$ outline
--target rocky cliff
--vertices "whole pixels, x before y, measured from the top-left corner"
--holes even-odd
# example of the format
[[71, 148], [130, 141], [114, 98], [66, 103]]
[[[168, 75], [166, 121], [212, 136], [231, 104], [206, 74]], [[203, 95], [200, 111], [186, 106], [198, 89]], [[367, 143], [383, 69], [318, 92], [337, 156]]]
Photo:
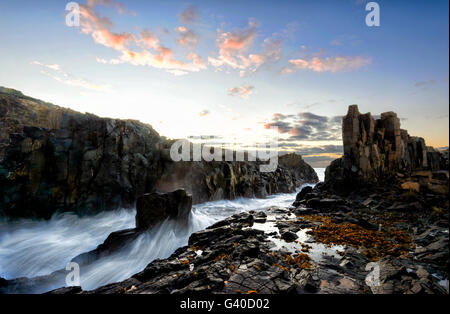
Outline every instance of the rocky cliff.
[[168, 162], [164, 163], [164, 168], [161, 176], [156, 184], [156, 190], [163, 192], [173, 191], [177, 189], [184, 189], [193, 196], [193, 202], [197, 203], [214, 200], [227, 199], [233, 199], [239, 196], [263, 198], [270, 194], [294, 192], [295, 188], [304, 183], [311, 182], [318, 182], [318, 177], [314, 170], [307, 163], [302, 160], [301, 156], [294, 154], [287, 154], [279, 158], [279, 167], [273, 172], [264, 173], [259, 171], [261, 162]]
[[83, 114], [28, 97], [15, 90], [0, 88], [0, 216], [17, 217], [36, 217], [49, 218], [57, 211], [72, 211], [80, 213], [91, 213], [123, 207], [127, 208], [135, 206], [136, 198], [143, 194], [156, 191], [167, 192], [182, 188], [192, 194], [194, 203], [225, 198], [230, 199], [240, 196], [263, 197], [271, 193], [292, 191], [301, 183], [318, 181], [314, 170], [301, 159], [292, 165], [281, 165], [274, 173], [261, 173], [256, 162], [174, 162], [169, 158], [170, 141], [161, 136], [150, 126], [138, 121], [101, 118], [91, 114]]
[[342, 128], [344, 154], [342, 158], [333, 161], [326, 170], [325, 177], [325, 185], [336, 190], [347, 190], [365, 184], [386, 182], [398, 178], [403, 178], [413, 176], [419, 171], [428, 171], [448, 170], [448, 158], [433, 148], [427, 147], [423, 138], [410, 136], [406, 130], [400, 128], [400, 120], [395, 112], [388, 112], [382, 113], [380, 119], [374, 119], [370, 113], [360, 114], [357, 105], [351, 105], [348, 109], [347, 115], [343, 117]]

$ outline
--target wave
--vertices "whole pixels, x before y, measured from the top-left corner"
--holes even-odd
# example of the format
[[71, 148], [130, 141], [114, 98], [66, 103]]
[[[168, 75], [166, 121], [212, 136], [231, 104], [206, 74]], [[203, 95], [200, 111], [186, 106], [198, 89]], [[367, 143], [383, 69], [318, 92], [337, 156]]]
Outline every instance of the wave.
[[[42, 276], [64, 268], [76, 255], [93, 250], [102, 243], [111, 232], [135, 227], [135, 210], [121, 210], [104, 212], [94, 216], [82, 217], [68, 213], [56, 215], [49, 221], [34, 221], [24, 220], [0, 224], [0, 277], [7, 279]], [[187, 245], [189, 237], [194, 232], [202, 230], [216, 222], [237, 213], [253, 210], [265, 210], [273, 206], [286, 207], [293, 203], [296, 193], [291, 193], [272, 195], [264, 199], [246, 198], [208, 202], [193, 206], [187, 224], [182, 225], [172, 220], [167, 220], [151, 230], [141, 235], [118, 252], [81, 268], [80, 273], [80, 283], [83, 289], [90, 290], [106, 284], [124, 280], [142, 270], [152, 261], [158, 258], [168, 258], [177, 248]], [[59, 281], [49, 286], [41, 287], [34, 293], [47, 291], [65, 285]], [[316, 169], [321, 180], [324, 172]]]

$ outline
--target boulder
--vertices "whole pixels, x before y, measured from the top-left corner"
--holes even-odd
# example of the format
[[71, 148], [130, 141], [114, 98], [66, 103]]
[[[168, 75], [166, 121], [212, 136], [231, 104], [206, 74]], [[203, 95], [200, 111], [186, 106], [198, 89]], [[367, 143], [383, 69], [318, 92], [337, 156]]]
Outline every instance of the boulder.
[[157, 193], [157, 192], [145, 194], [137, 199], [136, 208], [136, 229], [147, 229], [152, 227], [168, 218], [171, 219], [175, 219], [183, 221], [187, 221], [189, 215], [192, 207], [192, 196], [188, 194], [182, 188], [173, 192], [167, 193]]
[[305, 199], [305, 196], [313, 191], [313, 188], [311, 186], [307, 186], [303, 188], [302, 189], [296, 196], [296, 199], [294, 203], [293, 202], [293, 206], [297, 207], [299, 206], [301, 201]]
[[297, 239], [298, 237], [296, 233], [290, 231], [286, 231], [281, 233], [281, 238], [286, 241], [289, 242], [291, 242]]
[[142, 235], [142, 230], [134, 229], [127, 229], [114, 232], [109, 235], [106, 240], [95, 249], [91, 251], [83, 253], [79, 255], [72, 259], [72, 262], [76, 262], [81, 266], [90, 264], [94, 262], [103, 257], [111, 255], [127, 245], [137, 238], [141, 233]]

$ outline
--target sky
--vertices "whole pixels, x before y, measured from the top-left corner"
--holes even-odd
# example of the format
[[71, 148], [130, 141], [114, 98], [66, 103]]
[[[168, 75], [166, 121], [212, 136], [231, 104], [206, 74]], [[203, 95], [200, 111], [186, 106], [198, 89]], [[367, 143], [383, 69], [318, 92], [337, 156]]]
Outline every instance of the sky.
[[76, 10], [66, 10], [67, 1], [14, 1], [0, 0], [0, 86], [17, 89], [30, 96], [79, 111], [92, 113], [104, 117], [136, 119], [149, 124], [162, 135], [172, 138], [186, 138], [216, 145], [233, 143], [243, 148], [274, 135], [270, 127], [277, 127], [278, 146], [280, 150], [299, 152], [314, 166], [325, 166], [342, 153], [341, 119], [350, 104], [358, 104], [361, 113], [370, 112], [375, 116], [386, 111], [395, 111], [401, 119], [401, 126], [412, 135], [424, 137], [428, 145], [438, 147], [449, 146], [449, 1], [404, 1], [398, 0], [378, 1], [380, 25], [369, 27], [366, 23], [368, 1], [360, 0], [284, 0], [272, 1], [254, 0], [142, 1], [88, 0], [79, 2], [79, 26], [76, 22]]

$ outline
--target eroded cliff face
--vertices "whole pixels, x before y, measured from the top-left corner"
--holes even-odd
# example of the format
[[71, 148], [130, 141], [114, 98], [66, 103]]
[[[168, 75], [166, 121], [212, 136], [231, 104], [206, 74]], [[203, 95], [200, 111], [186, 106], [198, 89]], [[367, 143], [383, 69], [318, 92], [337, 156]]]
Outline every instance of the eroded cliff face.
[[170, 141], [161, 136], [149, 126], [138, 121], [101, 118], [91, 114], [83, 114], [34, 99], [12, 90], [0, 89], [0, 216], [17, 217], [36, 217], [49, 218], [56, 212], [74, 211], [80, 213], [94, 213], [106, 210], [134, 207], [137, 197], [150, 192], [168, 192], [183, 188], [192, 194], [194, 203], [222, 199], [232, 199], [239, 196], [260, 197], [279, 192], [292, 192], [300, 183], [317, 181], [314, 170], [302, 160], [295, 165], [281, 166], [274, 173], [260, 173], [258, 163], [246, 162], [173, 162], [169, 157]]
[[279, 158], [279, 165], [274, 172], [259, 172], [260, 162], [165, 162], [163, 172], [155, 187], [157, 191], [166, 192], [173, 191], [180, 188], [185, 189], [188, 193], [192, 194], [194, 203], [224, 199], [233, 199], [240, 196], [245, 197], [252, 197], [263, 198], [271, 194], [293, 192], [300, 185], [308, 182], [313, 183], [318, 182], [318, 178], [313, 168], [303, 161], [300, 155], [292, 154], [287, 154]]
[[89, 114], [85, 115], [51, 105], [44, 105], [34, 101], [6, 95], [0, 97], [1, 127], [0, 166], [0, 211], [7, 216], [27, 216], [48, 218], [56, 211], [75, 211], [91, 213], [119, 207], [132, 207], [137, 196], [151, 189], [159, 175], [161, 138], [152, 128], [137, 121], [103, 119]]
[[427, 147], [423, 138], [410, 136], [406, 130], [400, 128], [400, 120], [395, 112], [388, 112], [382, 113], [380, 119], [374, 119], [370, 113], [360, 114], [357, 105], [350, 105], [346, 116], [343, 117], [342, 127], [344, 155], [341, 159], [334, 160], [326, 170], [324, 184], [336, 189], [352, 188], [361, 184], [383, 182], [396, 177], [410, 177], [415, 171], [424, 170], [433, 170], [448, 169], [448, 159], [444, 158], [444, 155], [430, 147]]

